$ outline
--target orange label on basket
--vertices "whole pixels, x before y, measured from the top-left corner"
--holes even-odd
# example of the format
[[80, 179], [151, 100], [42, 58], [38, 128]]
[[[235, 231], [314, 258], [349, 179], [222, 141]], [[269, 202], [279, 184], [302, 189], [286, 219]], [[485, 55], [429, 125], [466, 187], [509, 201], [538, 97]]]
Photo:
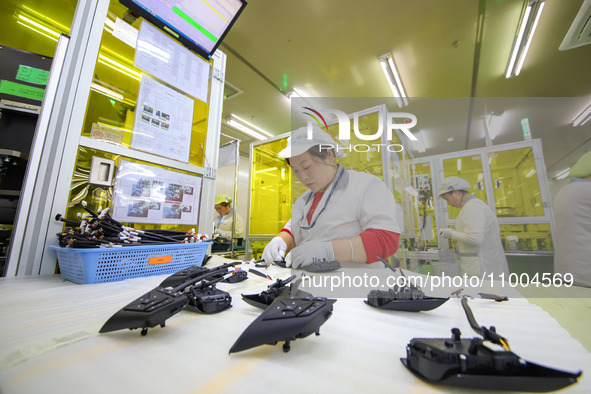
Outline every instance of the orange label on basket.
[[149, 258], [149, 265], [152, 265], [169, 263], [171, 262], [172, 256], [162, 256], [158, 257], [155, 257]]

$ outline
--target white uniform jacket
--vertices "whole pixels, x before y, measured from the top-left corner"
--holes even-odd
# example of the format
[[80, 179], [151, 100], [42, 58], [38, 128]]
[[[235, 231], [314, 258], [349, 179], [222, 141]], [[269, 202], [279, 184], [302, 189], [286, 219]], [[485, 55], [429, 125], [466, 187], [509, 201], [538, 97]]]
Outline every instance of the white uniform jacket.
[[556, 240], [554, 262], [554, 272], [564, 274], [569, 273], [573, 275], [574, 284], [591, 286], [591, 181], [576, 181], [565, 186], [557, 193], [554, 203], [554, 210], [556, 229]]
[[[217, 215], [214, 222], [215, 226], [214, 232], [226, 238], [231, 238], [232, 236], [233, 208], [226, 216]], [[240, 215], [236, 212], [236, 222], [234, 238], [243, 238], [245, 229], [244, 222]]]
[[499, 279], [498, 275], [504, 273], [506, 278], [509, 273], [508, 266], [500, 236], [500, 229], [496, 217], [489, 206], [471, 194], [464, 202], [456, 221], [455, 230], [452, 235], [457, 241], [461, 265], [461, 273], [470, 276], [479, 276], [491, 273], [495, 275], [495, 279]]
[[309, 241], [325, 241], [355, 237], [367, 229], [386, 230], [400, 234], [400, 229], [396, 216], [396, 206], [394, 196], [383, 181], [374, 175], [345, 169], [339, 165], [334, 179], [325, 192], [314, 212], [312, 219], [309, 225], [306, 217], [314, 198], [314, 194], [309, 190], [302, 194], [292, 207], [290, 221], [286, 226], [291, 232], [297, 246]]

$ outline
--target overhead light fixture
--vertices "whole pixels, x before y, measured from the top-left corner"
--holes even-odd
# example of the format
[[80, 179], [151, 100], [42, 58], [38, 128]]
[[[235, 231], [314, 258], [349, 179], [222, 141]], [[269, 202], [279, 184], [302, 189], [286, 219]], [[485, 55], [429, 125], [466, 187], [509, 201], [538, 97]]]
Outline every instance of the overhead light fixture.
[[567, 168], [557, 173], [555, 177], [556, 180], [560, 180], [565, 178], [569, 175], [570, 171], [570, 167]]
[[390, 52], [379, 57], [380, 64], [385, 75], [387, 79], [396, 101], [398, 106], [401, 108], [408, 105], [408, 99], [402, 83], [393, 60], [392, 54]]
[[521, 69], [526, 56], [534, 34], [544, 6], [545, 4], [545, 0], [526, 0], [524, 3], [519, 24], [517, 28], [517, 33], [514, 40], [505, 76], [507, 78], [519, 75]]
[[590, 104], [572, 121], [572, 126], [575, 127], [581, 126], [585, 124], [590, 120], [591, 120], [591, 104]]
[[245, 133], [250, 136], [255, 138], [259, 140], [265, 140], [272, 136], [272, 135], [263, 130], [240, 118], [233, 114], [231, 114], [226, 120], [227, 125]]
[[536, 172], [536, 170], [535, 169], [531, 169], [526, 175], [526, 178], [529, 178], [533, 176]]

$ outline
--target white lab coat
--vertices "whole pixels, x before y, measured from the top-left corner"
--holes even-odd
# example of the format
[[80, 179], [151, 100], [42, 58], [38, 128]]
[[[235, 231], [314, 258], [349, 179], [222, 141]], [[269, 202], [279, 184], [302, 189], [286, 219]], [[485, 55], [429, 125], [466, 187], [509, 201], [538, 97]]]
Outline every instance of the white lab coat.
[[501, 240], [499, 225], [495, 215], [489, 206], [471, 194], [464, 202], [456, 221], [455, 229], [452, 233], [452, 238], [456, 239], [460, 256], [461, 270], [461, 275], [476, 276], [487, 275], [491, 273], [495, 275], [495, 279], [499, 279], [498, 275], [504, 272], [506, 281], [509, 273], [507, 262]]
[[[226, 238], [231, 238], [232, 236], [233, 208], [228, 214], [223, 216], [218, 214], [215, 219], [214, 224], [214, 233], [218, 234]], [[236, 222], [234, 238], [244, 238], [244, 231], [245, 229], [244, 222], [240, 215], [236, 212]]]
[[306, 217], [314, 198], [314, 194], [309, 190], [299, 197], [293, 206], [291, 212], [291, 218], [286, 226], [291, 232], [297, 246], [309, 241], [326, 241], [351, 238], [356, 236], [368, 229], [386, 230], [400, 234], [400, 228], [397, 221], [395, 198], [383, 181], [374, 175], [345, 169], [339, 165], [335, 178], [327, 189], [315, 210], [309, 226]]
[[565, 185], [557, 194], [554, 203], [554, 212], [556, 228], [556, 238], [554, 262], [554, 271], [563, 274], [571, 273], [575, 284], [586, 286], [591, 286], [591, 182], [582, 180]]

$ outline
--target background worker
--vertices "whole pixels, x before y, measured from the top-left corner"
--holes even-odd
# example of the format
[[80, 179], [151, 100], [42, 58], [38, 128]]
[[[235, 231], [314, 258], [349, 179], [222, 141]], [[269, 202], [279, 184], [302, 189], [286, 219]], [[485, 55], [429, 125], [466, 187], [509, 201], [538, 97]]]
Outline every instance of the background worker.
[[370, 174], [349, 170], [335, 163], [335, 159], [345, 156], [344, 152], [333, 148], [337, 145], [331, 136], [317, 127], [312, 127], [312, 136], [308, 139], [308, 128], [304, 127], [292, 132], [288, 139], [287, 147], [279, 153], [279, 157], [286, 158], [297, 178], [309, 189], [298, 198], [291, 210], [291, 218], [280, 233], [270, 241], [263, 251], [263, 257], [268, 264], [280, 260], [289, 252], [285, 259], [287, 265], [298, 269], [319, 260], [338, 261], [344, 266], [350, 265], [357, 266], [361, 263], [372, 263], [378, 261], [376, 254], [385, 259], [395, 253], [398, 247], [399, 229], [396, 217], [396, 209], [394, 197], [382, 180]]
[[[226, 238], [230, 241], [232, 237], [233, 210], [231, 204], [232, 200], [227, 194], [221, 194], [217, 196], [216, 195], [214, 208], [218, 214], [214, 220], [214, 233], [222, 237]], [[243, 238], [245, 229], [244, 222], [240, 215], [236, 212], [236, 221], [234, 237], [239, 239]]]
[[565, 274], [569, 273], [573, 275], [574, 284], [584, 286], [591, 287], [591, 152], [586, 152], [571, 169], [569, 175], [571, 179], [570, 183], [562, 188], [556, 195], [554, 203], [554, 212], [556, 228], [556, 239], [554, 261], [555, 273]]
[[456, 240], [460, 258], [460, 273], [475, 276], [487, 275], [491, 273], [495, 275], [495, 279], [499, 279], [498, 275], [502, 273], [509, 275], [508, 266], [501, 240], [499, 225], [495, 215], [488, 205], [469, 192], [470, 184], [464, 179], [453, 176], [444, 180], [440, 187], [438, 196], [446, 201], [448, 205], [461, 209], [456, 219], [455, 229], [447, 228], [440, 230], [440, 235], [445, 238], [452, 238]]

